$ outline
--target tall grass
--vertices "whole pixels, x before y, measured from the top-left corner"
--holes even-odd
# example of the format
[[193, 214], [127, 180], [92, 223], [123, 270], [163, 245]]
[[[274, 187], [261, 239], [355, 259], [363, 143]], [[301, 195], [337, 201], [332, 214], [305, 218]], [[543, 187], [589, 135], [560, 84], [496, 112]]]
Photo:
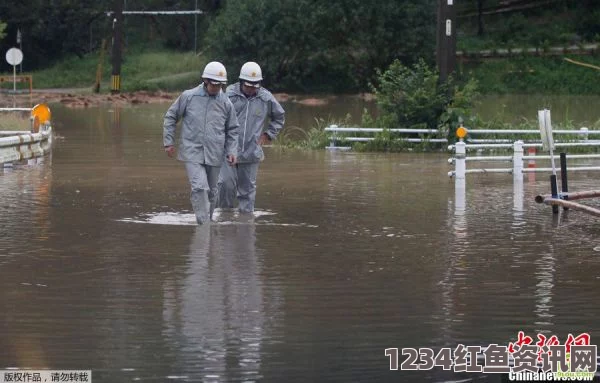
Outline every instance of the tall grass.
[[31, 131], [31, 123], [29, 117], [29, 113], [13, 112], [0, 112], [0, 131]]
[[[599, 71], [567, 62], [561, 57], [527, 57], [520, 56], [505, 59], [493, 60], [477, 63], [465, 64], [459, 74], [462, 79], [476, 78], [480, 93], [507, 94], [513, 93], [520, 94], [563, 94], [591, 95], [599, 93], [600, 81]], [[568, 56], [579, 61], [598, 65], [598, 56]]]
[[164, 51], [162, 52], [150, 52], [133, 54], [123, 62], [122, 77], [122, 81], [124, 90], [180, 90], [190, 88], [199, 84], [202, 69], [206, 63], [204, 57], [189, 53]]
[[[195, 86], [199, 83], [201, 71], [206, 62], [204, 57], [193, 54], [166, 50], [150, 52], [138, 50], [124, 51], [121, 69], [121, 91], [148, 90], [181, 90]], [[97, 69], [100, 62], [100, 53], [94, 53], [80, 58], [73, 56], [67, 58], [46, 69], [30, 73], [23, 72], [23, 74], [33, 74], [33, 88], [87, 88], [92, 89], [95, 83]], [[112, 67], [108, 51], [102, 61], [102, 75], [101, 90], [110, 90]]]
[[344, 120], [334, 119], [330, 116], [327, 118], [315, 118], [313, 126], [306, 130], [296, 126], [286, 126], [285, 128], [274, 142], [274, 147], [281, 149], [289, 148], [310, 150], [323, 149], [330, 143], [330, 137], [331, 133], [325, 131], [325, 128], [330, 125], [348, 126], [351, 116], [347, 115]]

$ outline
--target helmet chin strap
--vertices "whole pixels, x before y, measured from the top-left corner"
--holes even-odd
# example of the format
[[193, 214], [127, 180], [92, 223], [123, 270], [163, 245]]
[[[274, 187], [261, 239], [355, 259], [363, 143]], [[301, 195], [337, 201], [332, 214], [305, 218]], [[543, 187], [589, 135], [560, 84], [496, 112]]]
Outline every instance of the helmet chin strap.
[[[258, 88], [248, 87], [243, 84], [243, 80], [241, 80], [240, 83], [240, 89], [243, 94], [247, 97], [255, 97], [258, 92]], [[254, 92], [249, 93], [244, 89], [248, 89], [248, 88], [252, 89], [256, 89], [256, 91]]]

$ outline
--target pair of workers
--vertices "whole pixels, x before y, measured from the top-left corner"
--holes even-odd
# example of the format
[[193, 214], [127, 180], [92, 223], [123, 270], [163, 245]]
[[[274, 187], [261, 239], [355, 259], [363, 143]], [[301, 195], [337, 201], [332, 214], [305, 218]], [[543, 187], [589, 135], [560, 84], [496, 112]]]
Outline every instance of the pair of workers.
[[175, 157], [175, 135], [177, 123], [181, 120], [182, 124], [177, 158], [184, 163], [191, 188], [191, 202], [198, 224], [202, 224], [210, 220], [215, 207], [233, 208], [237, 197], [240, 212], [251, 214], [254, 210], [256, 195], [256, 182], [259, 165], [264, 158], [262, 146], [275, 139], [283, 127], [285, 119], [285, 112], [273, 95], [261, 85], [263, 80], [262, 71], [256, 62], [247, 62], [241, 68], [238, 82], [227, 87], [226, 92], [221, 89], [227, 82], [227, 71], [223, 64], [216, 62], [209, 62], [202, 73], [202, 83], [195, 88], [184, 91], [169, 108], [164, 117], [163, 130], [163, 138], [164, 148], [169, 157]]

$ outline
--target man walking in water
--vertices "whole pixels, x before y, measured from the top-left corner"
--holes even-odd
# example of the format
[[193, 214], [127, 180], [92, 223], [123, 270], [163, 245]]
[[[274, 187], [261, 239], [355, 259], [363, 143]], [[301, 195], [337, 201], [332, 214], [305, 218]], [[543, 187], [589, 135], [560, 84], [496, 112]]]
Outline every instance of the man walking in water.
[[238, 135], [238, 122], [233, 105], [227, 96], [220, 89], [227, 81], [227, 75], [225, 67], [220, 62], [209, 62], [202, 73], [202, 84], [195, 88], [184, 91], [170, 107], [164, 116], [163, 133], [164, 149], [170, 158], [175, 155], [175, 132], [178, 121], [182, 120], [181, 134], [177, 159], [184, 162], [191, 188], [191, 194], [190, 199], [198, 225], [206, 222], [212, 217], [217, 189], [217, 182], [221, 166], [225, 158], [226, 166], [235, 166], [237, 159]]
[[242, 66], [239, 77], [239, 82], [231, 85], [227, 88], [227, 95], [233, 104], [239, 123], [238, 163], [235, 167], [225, 166], [221, 167], [218, 186], [219, 191], [218, 206], [222, 208], [233, 208], [236, 197], [239, 203], [239, 211], [243, 213], [252, 213], [254, 209], [256, 196], [256, 182], [259, 164], [264, 158], [262, 146], [275, 139], [283, 127], [285, 119], [285, 114], [284, 110], [272, 94], [260, 84], [263, 79], [260, 66], [254, 62], [247, 62]]

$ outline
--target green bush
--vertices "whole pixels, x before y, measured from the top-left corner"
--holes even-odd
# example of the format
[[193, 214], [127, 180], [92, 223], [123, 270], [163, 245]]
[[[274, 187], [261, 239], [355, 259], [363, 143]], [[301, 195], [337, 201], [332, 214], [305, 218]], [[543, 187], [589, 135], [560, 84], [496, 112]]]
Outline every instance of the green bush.
[[437, 129], [452, 141], [455, 136], [455, 131], [460, 124], [471, 119], [471, 112], [478, 94], [476, 81], [470, 80], [460, 87], [451, 77], [448, 82], [440, 84], [438, 73], [426, 64], [422, 59], [412, 66], [408, 67], [396, 60], [384, 73], [379, 73], [378, 86], [373, 86], [380, 112], [380, 116], [376, 121], [367, 112], [363, 113], [363, 125], [383, 128], [384, 132], [376, 136], [375, 140], [364, 146], [379, 150], [402, 149], [406, 146], [406, 142], [392, 144], [392, 141], [398, 141], [389, 130], [395, 128], [420, 128]]
[[389, 116], [389, 123], [395, 124], [405, 127], [411, 127], [415, 125], [425, 123], [427, 127], [434, 129], [437, 127], [437, 120], [447, 102], [446, 90], [444, 86], [438, 88], [438, 75], [422, 59], [409, 68], [396, 59], [385, 72], [378, 71], [378, 86], [373, 89], [377, 98], [377, 103], [383, 115]]

